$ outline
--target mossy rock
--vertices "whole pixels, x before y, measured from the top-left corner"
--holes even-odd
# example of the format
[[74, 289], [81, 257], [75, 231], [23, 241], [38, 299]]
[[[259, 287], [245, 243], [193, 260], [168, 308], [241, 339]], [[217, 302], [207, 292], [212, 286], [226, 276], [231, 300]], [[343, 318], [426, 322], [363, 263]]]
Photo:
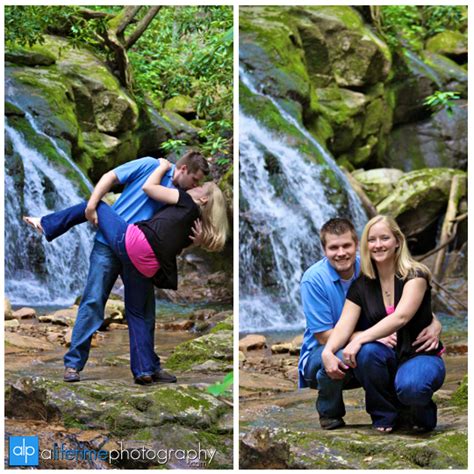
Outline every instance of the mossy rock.
[[178, 95], [171, 98], [165, 102], [164, 109], [170, 111], [175, 112], [186, 118], [192, 118], [196, 116], [196, 109], [194, 101], [191, 97], [183, 95]]
[[10, 48], [5, 51], [5, 61], [13, 63], [22, 66], [49, 66], [55, 63], [57, 58], [48, 48], [38, 44], [31, 47]]
[[391, 194], [376, 206], [378, 213], [390, 215], [395, 218], [408, 238], [420, 233], [439, 218], [445, 211], [450, 191], [452, 178], [456, 175], [466, 176], [466, 172], [445, 168], [435, 168], [433, 169], [423, 169], [410, 172], [406, 174], [398, 181], [397, 185]]
[[467, 71], [453, 60], [443, 55], [431, 52], [424, 52], [423, 57], [426, 64], [435, 71], [442, 80], [445, 90], [448, 91], [458, 92], [462, 98], [467, 98], [467, 84], [468, 78]]
[[178, 345], [166, 362], [166, 367], [172, 370], [177, 370], [183, 372], [190, 369], [194, 366], [210, 360], [218, 362], [222, 365], [223, 371], [233, 359], [233, 331], [229, 330], [221, 330], [219, 332], [205, 335]]
[[361, 184], [363, 189], [373, 204], [376, 205], [391, 194], [394, 190], [398, 182], [402, 177], [404, 173], [400, 170], [391, 168], [393, 169], [385, 169], [357, 170], [351, 173], [357, 181]]
[[426, 45], [426, 50], [433, 52], [450, 56], [467, 55], [468, 49], [467, 35], [464, 34], [458, 31], [453, 31], [445, 30], [432, 37], [427, 40]]
[[267, 93], [276, 97], [285, 98], [289, 97], [303, 104], [309, 104], [309, 76], [306, 68], [301, 38], [294, 24], [288, 14], [288, 7], [244, 7], [240, 9], [240, 20], [239, 55], [240, 63], [246, 70], [251, 71], [254, 83]]
[[380, 161], [383, 166], [399, 168], [406, 171], [424, 168], [445, 167], [467, 169], [467, 116], [466, 101], [459, 100], [454, 103], [451, 114], [444, 110], [435, 113], [428, 119], [408, 124], [395, 128], [388, 136], [386, 154]]
[[451, 400], [453, 404], [462, 408], [467, 408], [468, 404], [468, 377], [466, 374], [456, 391], [452, 394]]

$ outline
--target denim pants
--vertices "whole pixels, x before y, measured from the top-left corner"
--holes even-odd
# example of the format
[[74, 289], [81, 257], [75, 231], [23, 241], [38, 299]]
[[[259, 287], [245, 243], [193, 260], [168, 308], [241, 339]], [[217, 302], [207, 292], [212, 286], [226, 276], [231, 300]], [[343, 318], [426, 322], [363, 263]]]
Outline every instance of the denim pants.
[[431, 430], [436, 426], [436, 406], [432, 400], [433, 393], [441, 387], [445, 376], [445, 369], [443, 360], [439, 356], [418, 355], [399, 365], [396, 358], [395, 351], [380, 343], [375, 343], [364, 344], [357, 355], [357, 366], [354, 370], [354, 374], [364, 388], [366, 396], [366, 409], [370, 416], [375, 427], [392, 427], [396, 424], [399, 413], [404, 407], [412, 409], [412, 424]]
[[[83, 369], [89, 354], [92, 335], [99, 329], [103, 322], [105, 305], [117, 276], [121, 273], [125, 291], [125, 310], [129, 333], [131, 369], [134, 376], [149, 375], [160, 369], [160, 361], [154, 350], [155, 308], [153, 285], [152, 280], [141, 275], [131, 262], [125, 250], [125, 234], [128, 224], [109, 206], [101, 201], [97, 208], [99, 227], [108, 243], [109, 247], [96, 241], [90, 257], [90, 266], [87, 282], [79, 308], [72, 336], [71, 346], [64, 358], [65, 366], [74, 368], [79, 371]], [[61, 235], [75, 225], [86, 222], [85, 211], [87, 203], [82, 203], [43, 217], [41, 222], [46, 239], [50, 241]]]
[[[360, 386], [354, 376], [352, 369], [347, 370], [344, 378], [340, 380], [331, 379], [327, 374], [322, 363], [322, 353], [325, 346], [315, 346], [311, 352], [304, 369], [304, 377], [310, 387], [318, 389], [318, 394], [316, 402], [316, 409], [321, 418], [342, 418], [346, 414], [342, 391], [348, 389], [355, 388]], [[338, 351], [335, 355], [342, 360], [342, 351]]]

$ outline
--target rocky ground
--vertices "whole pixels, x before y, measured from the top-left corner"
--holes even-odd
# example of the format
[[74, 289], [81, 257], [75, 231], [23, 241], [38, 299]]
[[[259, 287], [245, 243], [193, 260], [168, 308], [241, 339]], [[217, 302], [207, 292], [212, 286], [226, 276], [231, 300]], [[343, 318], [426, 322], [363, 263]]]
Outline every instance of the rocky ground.
[[[219, 382], [232, 370], [232, 312], [208, 307], [158, 316], [156, 335], [156, 346], [166, 369], [178, 376], [178, 384], [143, 386], [133, 384], [129, 366], [127, 325], [123, 318], [123, 303], [119, 300], [108, 300], [104, 327], [94, 338], [91, 356], [79, 383], [67, 384], [62, 381], [62, 357], [69, 343], [77, 307], [42, 314], [33, 308], [21, 308], [13, 311], [5, 301], [5, 436], [26, 435], [39, 435], [40, 450], [52, 450], [55, 444], [66, 449], [89, 449], [95, 452], [124, 453], [118, 460], [85, 459], [72, 463], [66, 460], [42, 459], [39, 467], [56, 469], [79, 468], [232, 468], [232, 394], [228, 391], [217, 396], [210, 393], [209, 386]], [[195, 459], [195, 451], [200, 449], [202, 454]]]
[[422, 469], [467, 469], [467, 377], [467, 342], [456, 335], [445, 335], [444, 340], [448, 349], [446, 358], [447, 378], [442, 388], [434, 395], [438, 405], [438, 426], [434, 432], [422, 435], [400, 430], [389, 435], [383, 435], [371, 429], [370, 419], [365, 410], [363, 389], [350, 390], [344, 394], [347, 412], [345, 428], [332, 431], [321, 431], [314, 405], [317, 392], [309, 389], [297, 390], [297, 371], [298, 353], [301, 342], [300, 337], [287, 341], [270, 341], [261, 335], [250, 335], [240, 340], [240, 403], [240, 468], [307, 469]]

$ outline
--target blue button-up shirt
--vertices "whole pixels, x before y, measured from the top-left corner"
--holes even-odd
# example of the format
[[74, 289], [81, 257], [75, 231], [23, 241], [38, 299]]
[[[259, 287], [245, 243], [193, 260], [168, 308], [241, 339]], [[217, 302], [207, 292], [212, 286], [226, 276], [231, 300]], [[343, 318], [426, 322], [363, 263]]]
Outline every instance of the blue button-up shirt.
[[[308, 386], [303, 376], [303, 371], [309, 355], [313, 348], [320, 345], [313, 334], [326, 331], [334, 328], [341, 315], [345, 301], [348, 287], [344, 288], [339, 274], [331, 265], [326, 257], [324, 258], [311, 266], [303, 275], [300, 286], [304, 312], [306, 320], [306, 328], [303, 339], [298, 367], [299, 371], [299, 388], [303, 388]], [[360, 274], [360, 260], [357, 255], [355, 265], [355, 278]]]
[[[151, 218], [164, 204], [149, 197], [142, 189], [143, 185], [151, 174], [159, 165], [159, 160], [151, 157], [146, 157], [125, 163], [113, 170], [121, 184], [125, 184], [125, 188], [117, 200], [112, 207], [126, 222], [130, 224]], [[172, 181], [175, 165], [172, 165], [170, 169], [166, 172], [160, 184], [170, 188], [175, 188]], [[107, 242], [100, 231], [96, 234], [96, 239], [107, 245]]]

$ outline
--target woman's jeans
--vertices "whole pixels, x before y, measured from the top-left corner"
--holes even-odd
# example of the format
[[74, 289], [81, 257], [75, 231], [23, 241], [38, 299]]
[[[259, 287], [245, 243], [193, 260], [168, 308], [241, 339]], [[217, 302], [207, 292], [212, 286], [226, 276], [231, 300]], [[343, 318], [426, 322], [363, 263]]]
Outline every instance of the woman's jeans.
[[[125, 313], [128, 325], [130, 344], [130, 351], [131, 369], [134, 376], [151, 375], [160, 368], [158, 356], [154, 353], [154, 313], [152, 314], [153, 320], [148, 320], [151, 312], [147, 310], [149, 303], [146, 298], [149, 293], [153, 294], [153, 285], [152, 280], [140, 274], [130, 261], [125, 248], [125, 235], [128, 225], [125, 220], [121, 217], [109, 206], [101, 201], [97, 208], [99, 227], [111, 249], [120, 260], [122, 264], [122, 278], [125, 290]], [[85, 213], [87, 202], [79, 204], [43, 217], [41, 223], [46, 239], [50, 241], [58, 237], [77, 224], [86, 222]], [[74, 367], [65, 360], [65, 364], [81, 371], [82, 367]], [[81, 323], [87, 324], [87, 320]], [[91, 268], [90, 272], [95, 269]]]
[[435, 428], [437, 421], [437, 408], [432, 399], [433, 394], [442, 386], [445, 376], [445, 369], [444, 362], [441, 357], [430, 355], [418, 355], [413, 357], [400, 365], [398, 365], [394, 351], [381, 343], [376, 342], [364, 344], [357, 355], [357, 366], [354, 370], [354, 374], [364, 388], [366, 395], [366, 409], [370, 416], [375, 427], [392, 427], [396, 424], [399, 411], [405, 407], [411, 408], [412, 424], [427, 430], [431, 430]]

